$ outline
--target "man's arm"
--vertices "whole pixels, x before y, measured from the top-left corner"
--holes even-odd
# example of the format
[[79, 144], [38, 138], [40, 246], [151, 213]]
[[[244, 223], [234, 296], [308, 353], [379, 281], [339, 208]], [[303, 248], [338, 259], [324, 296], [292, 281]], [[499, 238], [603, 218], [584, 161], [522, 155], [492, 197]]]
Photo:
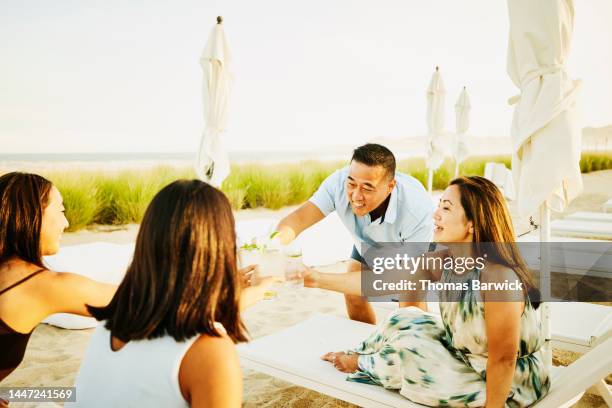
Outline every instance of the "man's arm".
[[316, 205], [309, 201], [308, 201], [290, 214], [281, 220], [277, 227], [279, 241], [284, 245], [289, 243], [298, 236], [301, 232], [323, 219], [325, 216], [321, 210]]
[[326, 178], [310, 199], [296, 210], [280, 221], [277, 227], [279, 234], [277, 237], [281, 244], [285, 245], [289, 243], [299, 235], [302, 231], [316, 223], [335, 210], [336, 204], [336, 196], [343, 181], [340, 171], [336, 171]]

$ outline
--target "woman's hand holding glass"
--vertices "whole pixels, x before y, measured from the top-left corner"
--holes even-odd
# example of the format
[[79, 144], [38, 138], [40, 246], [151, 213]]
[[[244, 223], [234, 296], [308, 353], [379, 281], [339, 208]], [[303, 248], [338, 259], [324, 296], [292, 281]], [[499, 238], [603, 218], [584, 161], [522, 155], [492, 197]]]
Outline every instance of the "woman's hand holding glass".
[[243, 290], [243, 297], [246, 298], [243, 307], [247, 307], [261, 300], [266, 300], [270, 298], [271, 287], [276, 284], [283, 282], [284, 278], [281, 276], [259, 276], [257, 272], [259, 267], [256, 265], [249, 265], [239, 270], [239, 273]]

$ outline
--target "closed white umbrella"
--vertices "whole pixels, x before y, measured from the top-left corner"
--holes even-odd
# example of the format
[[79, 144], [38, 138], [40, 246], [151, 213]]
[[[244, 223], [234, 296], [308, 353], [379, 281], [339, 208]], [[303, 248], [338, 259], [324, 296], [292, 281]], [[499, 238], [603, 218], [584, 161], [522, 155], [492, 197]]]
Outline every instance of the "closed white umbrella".
[[510, 26], [510, 37], [508, 59], [508, 72], [515, 85], [521, 89], [521, 95], [511, 99], [511, 103], [516, 103], [511, 132], [513, 151], [513, 168], [517, 187], [518, 209], [521, 216], [533, 215], [544, 202], [552, 210], [563, 211], [567, 204], [582, 191], [582, 182], [579, 164], [581, 126], [577, 117], [576, 104], [577, 91], [580, 83], [569, 78], [565, 70], [565, 63], [569, 53], [573, 28], [574, 9], [572, 0], [509, 0]]
[[[569, 53], [573, 29], [574, 9], [572, 0], [508, 0], [510, 23], [510, 35], [508, 51], [508, 72], [515, 85], [521, 89], [521, 95], [510, 99], [515, 105], [511, 133], [513, 149], [512, 166], [517, 190], [518, 210], [521, 217], [530, 216], [540, 209], [540, 242], [550, 242], [550, 210], [561, 211], [582, 191], [582, 181], [579, 163], [581, 150], [580, 145], [581, 126], [577, 117], [576, 106], [577, 91], [581, 82], [570, 79], [565, 70], [565, 64]], [[543, 300], [550, 300], [550, 268], [548, 247], [541, 246], [540, 280]], [[550, 338], [550, 324], [546, 306], [544, 310], [545, 335]], [[548, 350], [550, 361], [550, 346]]]
[[196, 172], [199, 178], [213, 185], [218, 187], [230, 173], [229, 159], [223, 145], [222, 135], [226, 129], [227, 113], [232, 81], [233, 77], [230, 70], [231, 56], [222, 24], [222, 18], [218, 17], [217, 22], [210, 35], [201, 57], [200, 62], [203, 72], [202, 96], [204, 119], [204, 128], [197, 157]]
[[444, 130], [444, 112], [445, 90], [441, 75], [437, 66], [431, 79], [427, 92], [427, 115], [428, 137], [428, 150], [426, 164], [428, 171], [428, 191], [432, 192], [433, 173], [442, 163], [444, 159], [444, 150], [442, 138]]
[[463, 88], [455, 105], [456, 129], [456, 134], [454, 138], [453, 149], [453, 154], [455, 161], [455, 174], [455, 179], [458, 175], [459, 164], [466, 159], [468, 155], [467, 132], [469, 125], [469, 117], [471, 106], [466, 87]]

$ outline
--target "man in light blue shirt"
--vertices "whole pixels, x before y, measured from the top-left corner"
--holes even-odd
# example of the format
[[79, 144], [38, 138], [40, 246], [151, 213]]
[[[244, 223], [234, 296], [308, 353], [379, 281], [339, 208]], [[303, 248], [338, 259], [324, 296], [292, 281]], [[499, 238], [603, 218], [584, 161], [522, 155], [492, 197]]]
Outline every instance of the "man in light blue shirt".
[[[428, 242], [432, 239], [434, 205], [421, 183], [413, 177], [397, 172], [395, 158], [391, 151], [382, 145], [374, 144], [366, 144], [355, 149], [349, 166], [336, 171], [325, 180], [311, 199], [282, 220], [277, 227], [281, 243], [287, 244], [304, 230], [335, 211], [354, 238], [355, 243], [346, 272], [361, 271], [361, 264], [365, 262], [361, 256], [362, 244], [371, 245], [381, 242]], [[375, 324], [375, 313], [365, 297], [345, 295], [348, 315], [351, 319]]]

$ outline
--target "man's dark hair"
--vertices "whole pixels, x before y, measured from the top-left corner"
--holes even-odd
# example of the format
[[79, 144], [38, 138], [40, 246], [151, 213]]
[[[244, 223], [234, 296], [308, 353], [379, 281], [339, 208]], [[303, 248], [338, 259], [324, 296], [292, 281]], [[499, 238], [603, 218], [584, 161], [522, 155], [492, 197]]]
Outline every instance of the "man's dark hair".
[[389, 180], [393, 179], [395, 177], [396, 165], [396, 161], [392, 152], [383, 145], [369, 143], [358, 147], [354, 151], [350, 162], [355, 161], [370, 166], [382, 166], [384, 169]]

